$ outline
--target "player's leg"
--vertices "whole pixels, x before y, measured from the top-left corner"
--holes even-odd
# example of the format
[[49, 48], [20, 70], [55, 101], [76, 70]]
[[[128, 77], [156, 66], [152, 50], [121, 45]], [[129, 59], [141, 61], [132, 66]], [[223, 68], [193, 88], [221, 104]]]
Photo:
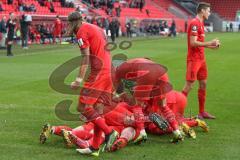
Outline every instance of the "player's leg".
[[188, 61], [187, 64], [186, 79], [186, 81], [183, 89], [182, 92], [185, 96], [188, 96], [189, 93], [193, 87], [194, 83], [197, 79], [197, 74], [199, 69], [201, 65], [201, 63], [199, 62]]
[[198, 127], [202, 128], [205, 132], [208, 132], [209, 131], [209, 127], [206, 122], [200, 119], [196, 118], [197, 119], [193, 118], [186, 118], [182, 121], [185, 123], [190, 127]]
[[52, 126], [51, 129], [51, 133], [59, 136], [63, 136], [62, 135], [61, 131], [64, 130], [68, 131], [72, 131], [72, 128], [71, 128], [67, 126]]
[[84, 103], [79, 103], [78, 107], [78, 111], [85, 117], [87, 121], [92, 121], [90, 122], [94, 123], [95, 128], [98, 127], [107, 135], [111, 133], [112, 131], [105, 122], [104, 118], [101, 117], [98, 112], [94, 109], [92, 105], [82, 104]]
[[102, 137], [103, 133], [103, 132], [100, 128], [95, 125], [94, 126], [94, 134], [92, 140], [92, 144], [90, 144], [88, 148], [78, 149], [77, 148], [77, 152], [79, 152], [81, 154], [85, 154], [95, 156], [97, 157], [102, 149], [101, 150], [100, 146], [102, 143], [105, 147], [105, 144], [103, 144], [104, 142], [105, 136], [104, 138]]
[[208, 119], [215, 119], [215, 116], [212, 115], [205, 111], [206, 94], [207, 82], [207, 78], [208, 74], [206, 62], [205, 61], [203, 62], [202, 63], [198, 73], [197, 78], [199, 82], [198, 96], [199, 108], [199, 113], [198, 117], [201, 119], [205, 118]]
[[139, 130], [140, 131], [139, 135], [134, 141], [134, 143], [138, 143], [145, 142], [147, 139], [147, 134], [145, 130], [144, 123], [145, 122], [144, 117], [143, 111], [141, 105], [142, 105], [141, 103], [143, 102], [137, 101], [138, 105], [132, 106], [132, 111], [134, 116], [135, 122], [135, 128]]
[[179, 128], [178, 123], [176, 119], [174, 114], [171, 109], [170, 110], [166, 102], [166, 98], [162, 98], [164, 99], [157, 99], [156, 101], [163, 116], [165, 117], [168, 122], [170, 126], [173, 130], [174, 137], [172, 142], [177, 142], [183, 140], [183, 136], [180, 131]]
[[59, 39], [60, 45], [62, 42], [62, 36], [60, 32], [59, 34]]
[[7, 40], [8, 38], [7, 43], [7, 56], [13, 56], [12, 51], [12, 47], [13, 41], [12, 37], [9, 37], [12, 35], [8, 36]]
[[[68, 130], [63, 129], [61, 130], [61, 134], [63, 137], [63, 139], [67, 148], [69, 148], [73, 146], [73, 145], [77, 143], [76, 142], [74, 139], [74, 138], [71, 139], [71, 135], [72, 137], [76, 137], [75, 139], [77, 140], [79, 139], [83, 141], [88, 140], [93, 137], [93, 131], [94, 127], [93, 123], [88, 123], [82, 126], [80, 126], [70, 131]], [[83, 144], [84, 146], [86, 145], [84, 144]], [[82, 144], [81, 142], [80, 144]]]
[[79, 126], [79, 127], [73, 129], [71, 133], [81, 139], [86, 140], [92, 138], [93, 136], [94, 130], [93, 132], [94, 128], [94, 124], [90, 122], [91, 123], [84, 124], [83, 126]]
[[54, 135], [62, 136], [62, 130], [64, 129], [70, 131], [73, 129], [67, 126], [52, 126], [48, 123], [46, 124], [44, 124], [42, 128], [42, 130], [40, 134], [40, 143], [44, 144], [48, 138], [49, 138], [51, 134], [56, 134]]
[[129, 142], [133, 140], [134, 140], [134, 139], [136, 136], [136, 130], [132, 127], [127, 127], [123, 129], [120, 135], [120, 136], [115, 142], [111, 148], [111, 151], [115, 151], [125, 147], [128, 143]]

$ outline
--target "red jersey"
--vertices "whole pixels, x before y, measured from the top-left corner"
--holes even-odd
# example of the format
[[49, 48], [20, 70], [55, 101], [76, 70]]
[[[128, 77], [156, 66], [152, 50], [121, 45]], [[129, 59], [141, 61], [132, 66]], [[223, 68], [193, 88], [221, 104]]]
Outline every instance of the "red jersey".
[[106, 43], [107, 45], [106, 37], [102, 29], [95, 25], [87, 23], [83, 23], [79, 29], [76, 36], [77, 38], [80, 49], [84, 49], [89, 48], [90, 52], [90, 58], [91, 70], [91, 74], [94, 72], [98, 74], [98, 76], [100, 71], [101, 73], [102, 74], [109, 74], [111, 71], [111, 60], [110, 53], [109, 51], [105, 49]]
[[57, 32], [61, 32], [62, 28], [62, 23], [60, 19], [56, 19], [55, 21], [54, 30]]
[[158, 64], [151, 61], [147, 59], [141, 58], [135, 58], [137, 59], [132, 59], [125, 62], [118, 67], [116, 69], [116, 79], [119, 83], [122, 79], [129, 80], [135, 82], [135, 86], [133, 87], [134, 95], [135, 98], [140, 100], [149, 100], [151, 96], [152, 97], [158, 97], [166, 93], [172, 89], [172, 87], [168, 82], [168, 78], [166, 74], [167, 70], [164, 66]]
[[167, 70], [165, 67], [155, 63], [147, 59], [143, 58], [134, 58], [136, 59], [132, 59], [125, 62], [123, 64], [116, 68], [116, 80], [126, 79], [129, 80], [141, 82], [142, 85], [146, 85], [149, 84], [153, 85], [156, 83], [150, 83], [154, 81], [155, 82], [167, 72]]
[[197, 36], [197, 41], [202, 42], [204, 42], [205, 35], [204, 32], [204, 23], [199, 20], [198, 18], [194, 18], [190, 23], [188, 29], [188, 53], [187, 60], [194, 61], [201, 60], [205, 60], [204, 47], [191, 47], [190, 44], [190, 36]]

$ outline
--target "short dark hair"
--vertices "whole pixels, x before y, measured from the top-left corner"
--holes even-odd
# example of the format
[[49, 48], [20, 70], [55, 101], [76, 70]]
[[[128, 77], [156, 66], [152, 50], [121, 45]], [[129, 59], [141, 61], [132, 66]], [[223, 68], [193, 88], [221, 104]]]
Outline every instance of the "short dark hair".
[[197, 7], [197, 13], [200, 13], [202, 9], [210, 8], [211, 7], [210, 3], [203, 2], [199, 2], [198, 6]]

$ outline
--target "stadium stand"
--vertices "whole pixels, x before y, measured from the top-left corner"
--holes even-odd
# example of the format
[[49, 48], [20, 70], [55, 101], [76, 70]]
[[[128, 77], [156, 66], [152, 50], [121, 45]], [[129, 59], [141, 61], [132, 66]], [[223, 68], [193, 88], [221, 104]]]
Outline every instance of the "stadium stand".
[[2, 5], [4, 12], [3, 10], [0, 14], [4, 15], [8, 15], [10, 12], [14, 12], [18, 15], [22, 14], [24, 12], [19, 11], [19, 7], [20, 3], [23, 3], [27, 5], [28, 6], [32, 4], [36, 7], [36, 12], [26, 12], [32, 15], [55, 15], [59, 14], [60, 15], [67, 16], [69, 12], [71, 12], [75, 10], [75, 8], [69, 8], [61, 7], [60, 1], [52, 2], [55, 12], [50, 12], [48, 5], [49, 5], [47, 1], [44, 2], [46, 2], [43, 7], [42, 5], [41, 7], [40, 3], [36, 0], [23, 0], [25, 1], [19, 0], [14, 0], [13, 3], [14, 4], [7, 4], [7, 0], [2, 0]]
[[207, 2], [211, 3], [212, 9], [213, 11], [217, 13], [222, 17], [227, 20], [235, 20], [237, 11], [239, 11], [240, 9], [240, 1], [238, 0], [220, 0], [222, 1], [216, 0], [204, 0]]
[[[216, 0], [204, 0], [204, 2], [206, 2], [210, 3], [212, 7], [212, 11], [218, 14], [223, 18], [226, 20], [235, 20], [237, 11], [239, 11], [240, 9], [240, 1], [238, 0], [220, 0], [222, 1]], [[194, 15], [196, 10], [197, 4], [197, 2], [200, 2], [200, 0], [173, 0], [180, 5], [188, 11]]]

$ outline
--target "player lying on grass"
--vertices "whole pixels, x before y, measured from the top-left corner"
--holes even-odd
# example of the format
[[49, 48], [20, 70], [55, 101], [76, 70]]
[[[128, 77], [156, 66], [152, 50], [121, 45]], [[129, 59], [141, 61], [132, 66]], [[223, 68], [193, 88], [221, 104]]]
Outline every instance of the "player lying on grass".
[[[45, 143], [50, 134], [54, 134], [56, 135], [63, 136], [68, 147], [72, 145], [72, 143], [76, 144], [79, 148], [83, 148], [81, 149], [76, 150], [82, 154], [86, 154], [90, 153], [90, 149], [89, 148], [91, 145], [93, 141], [93, 136], [94, 124], [90, 122], [88, 123], [87, 123], [82, 126], [73, 129], [67, 126], [51, 126], [48, 124], [44, 125], [42, 131], [40, 135], [40, 141], [41, 143]], [[140, 131], [137, 124], [139, 120], [129, 120], [134, 117], [133, 113], [130, 111], [131, 107], [127, 103], [121, 102], [122, 103], [118, 103], [116, 107], [111, 111], [104, 115], [104, 118], [107, 124], [113, 128], [114, 130], [118, 131], [119, 134], [122, 133], [120, 137], [123, 137], [129, 141], [133, 141], [135, 143], [141, 143], [142, 140], [139, 135]], [[98, 145], [100, 146], [104, 141], [105, 137], [103, 133], [102, 135], [98, 135], [101, 137]], [[132, 135], [128, 138], [127, 135]], [[93, 155], [98, 156], [98, 153]], [[69, 133], [65, 131], [70, 131], [70, 133]]]
[[[187, 103], [187, 99], [186, 98], [181, 92], [175, 91], [173, 90], [166, 94], [166, 100], [169, 107], [173, 112], [175, 115], [180, 126], [180, 130], [190, 137], [195, 139], [196, 138], [196, 134], [194, 130], [190, 127], [200, 127], [206, 132], [210, 131], [207, 125], [203, 120], [192, 118], [184, 118], [183, 114]], [[148, 134], [149, 133], [156, 134], [160, 135], [172, 133], [173, 131], [174, 130], [170, 127], [163, 129], [154, 123], [150, 121], [145, 121], [145, 128]], [[149, 119], [155, 118], [155, 117], [160, 115], [161, 113], [159, 110], [155, 105], [151, 105], [151, 103], [149, 103], [144, 109], [143, 111], [145, 115], [151, 115]], [[120, 149], [124, 147], [128, 144], [128, 139], [123, 138], [125, 137], [121, 137], [117, 139], [117, 140], [113, 145], [111, 149], [113, 151]], [[134, 121], [134, 119], [130, 119], [130, 121]], [[161, 120], [164, 121], [164, 120], [165, 119]], [[159, 114], [154, 114], [157, 113]]]
[[[173, 112], [179, 124], [184, 132], [184, 133], [193, 138], [197, 138], [196, 137], [195, 131], [191, 128], [189, 127], [201, 127], [204, 131], [208, 132], [209, 129], [206, 123], [203, 121], [197, 118], [184, 118], [184, 111], [187, 104], [187, 99], [181, 92], [175, 91], [173, 90], [166, 94], [166, 100], [169, 107]], [[150, 133], [159, 134], [172, 133], [172, 129], [173, 130], [170, 126], [167, 130], [164, 131], [160, 129], [151, 123], [148, 123], [146, 126], [146, 130]], [[145, 108], [144, 113], [147, 114], [152, 113], [150, 112], [161, 114], [161, 112], [156, 105], [149, 103], [147, 107]]]

